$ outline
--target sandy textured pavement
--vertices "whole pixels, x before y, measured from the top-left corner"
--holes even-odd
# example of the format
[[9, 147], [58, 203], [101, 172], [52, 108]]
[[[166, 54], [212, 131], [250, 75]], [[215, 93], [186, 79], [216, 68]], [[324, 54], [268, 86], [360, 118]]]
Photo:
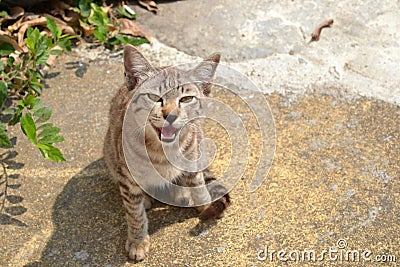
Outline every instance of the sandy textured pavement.
[[[155, 36], [152, 44], [139, 48], [156, 65], [190, 62], [218, 50], [224, 54], [223, 63], [250, 78], [264, 95], [275, 120], [276, 146], [273, 164], [261, 186], [254, 193], [248, 190], [260, 153], [260, 133], [252, 116], [242, 115], [248, 134], [250, 152], [246, 171], [231, 193], [233, 203], [224, 218], [214, 223], [200, 223], [195, 210], [158, 205], [148, 212], [152, 244], [149, 257], [135, 266], [394, 266], [400, 265], [400, 69], [400, 3], [396, 1], [369, 2], [361, 1], [303, 1], [191, 1], [161, 2], [161, 13], [156, 16], [133, 6], [139, 13], [138, 21]], [[123, 80], [122, 52], [108, 52], [99, 47], [81, 47], [62, 57], [49, 75], [42, 99], [53, 108], [52, 122], [61, 128], [66, 141], [60, 144], [67, 162], [56, 164], [41, 159], [38, 151], [32, 148], [16, 127], [13, 131], [18, 135], [16, 147], [2, 152], [10, 186], [4, 212], [0, 216], [0, 266], [134, 266], [124, 252], [126, 226], [121, 199], [115, 185], [108, 180], [102, 157], [102, 144], [108, 122], [109, 101]], [[218, 154], [211, 168], [221, 176], [229, 161], [230, 145], [223, 129], [211, 124], [206, 127], [208, 137], [217, 140]], [[318, 42], [309, 43], [309, 32], [327, 17], [336, 20], [331, 28], [324, 29]], [[225, 99], [225, 103], [243, 115], [238, 98], [225, 97], [214, 92], [215, 97]], [[2, 182], [0, 192], [5, 192]]]

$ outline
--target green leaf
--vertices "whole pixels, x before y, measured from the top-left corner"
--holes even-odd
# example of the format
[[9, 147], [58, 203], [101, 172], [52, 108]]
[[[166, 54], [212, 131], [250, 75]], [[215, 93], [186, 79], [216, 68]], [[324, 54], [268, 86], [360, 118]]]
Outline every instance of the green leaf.
[[116, 39], [120, 40], [122, 44], [130, 44], [136, 46], [146, 43], [150, 43], [149, 42], [146, 38], [136, 37], [127, 36], [127, 35], [118, 34], [114, 37], [116, 37]]
[[100, 6], [99, 6], [94, 3], [90, 3], [90, 6], [93, 11], [92, 17], [91, 15], [88, 20], [91, 24], [99, 26], [100, 25], [105, 25], [107, 24], [109, 20], [107, 14], [102, 10]]
[[60, 36], [60, 39], [68, 39], [69, 40], [77, 38], [76, 36], [72, 36], [68, 34], [64, 34]]
[[28, 140], [35, 144], [37, 143], [36, 132], [36, 126], [34, 121], [30, 113], [29, 112], [24, 115], [26, 116], [22, 116], [20, 120], [21, 126], [21, 128], [23, 132], [28, 138]]
[[56, 135], [60, 132], [60, 128], [56, 127], [54, 127], [52, 123], [48, 123], [40, 126], [37, 130], [37, 131], [41, 131], [39, 135], [37, 136], [40, 138], [46, 137], [47, 136]]
[[53, 49], [49, 51], [50, 55], [61, 55], [62, 54], [62, 50], [57, 49]]
[[50, 145], [54, 143], [61, 142], [65, 141], [64, 140], [64, 137], [57, 135], [49, 135], [44, 137], [39, 140], [39, 143], [43, 144], [47, 144]]
[[[1, 11], [0, 13], [0, 17], [4, 17], [8, 15], [9, 14], [5, 11]], [[0, 0], [0, 2], [1, 2], [1, 1]]]
[[104, 42], [107, 34], [108, 32], [108, 27], [103, 25], [100, 25], [96, 27], [93, 33], [93, 34], [100, 42]]
[[22, 115], [22, 110], [24, 109], [21, 109], [17, 108], [17, 109], [14, 113], [14, 115], [8, 123], [11, 127], [12, 126], [16, 124], [21, 121], [20, 120]]
[[[37, 131], [43, 131], [49, 128], [53, 128], [53, 123], [52, 125], [52, 123], [45, 123], [47, 124], [43, 124], [37, 128]], [[58, 128], [56, 127], [54, 127], [54, 128]], [[40, 138], [40, 133], [39, 136]]]
[[[35, 81], [37, 81], [37, 79], [44, 80], [44, 77], [40, 71], [36, 69], [33, 74], [34, 78], [35, 76]], [[43, 84], [39, 85], [39, 86], [43, 87], [44, 85]]]
[[53, 47], [53, 39], [51, 38], [47, 38], [46, 43], [48, 48], [49, 46], [49, 48], [52, 47]]
[[1, 43], [0, 46], [0, 55], [3, 56], [7, 56], [14, 52], [15, 50], [13, 46], [9, 43]]
[[23, 102], [25, 106], [27, 106], [31, 109], [35, 107], [36, 101], [35, 101], [36, 99], [34, 95], [30, 94], [31, 95], [27, 95], [24, 99]]
[[35, 112], [44, 107], [44, 105], [41, 99], [39, 98], [35, 98], [35, 99], [32, 110]]
[[61, 40], [56, 44], [61, 47], [64, 51], [69, 52], [71, 51], [71, 43], [70, 38], [67, 37], [67, 38]]
[[22, 100], [20, 100], [20, 104], [19, 105], [18, 104], [14, 113], [14, 115], [8, 123], [11, 126], [16, 124], [20, 122], [20, 119], [22, 115], [22, 113], [24, 109], [25, 108]]
[[14, 61], [15, 61], [14, 57], [9, 57], [7, 61], [7, 66], [12, 68], [13, 66]]
[[38, 28], [36, 28], [33, 30], [30, 28], [28, 28], [27, 35], [28, 37], [24, 40], [28, 48], [33, 54], [37, 54], [37, 44], [39, 40], [40, 36], [40, 33]]
[[34, 90], [37, 95], [40, 95], [41, 94], [41, 90], [44, 85], [39, 82], [33, 80], [35, 79], [31, 78], [33, 79], [29, 81], [29, 84], [30, 88]]
[[1, 107], [3, 103], [7, 96], [7, 93], [8, 87], [7, 83], [1, 80], [0, 81], [0, 107]]
[[44, 158], [46, 158], [54, 161], [55, 162], [65, 161], [65, 160], [60, 150], [57, 148], [51, 145], [44, 144], [38, 143], [36, 146], [38, 147], [42, 154]]
[[14, 115], [15, 113], [15, 109], [11, 108], [5, 108], [1, 113], [1, 114], [6, 115]]
[[52, 112], [51, 108], [43, 107], [39, 109], [34, 111], [34, 116], [37, 117], [36, 122], [39, 123], [45, 122], [50, 119]]
[[137, 15], [138, 14], [132, 14], [126, 11], [124, 7], [122, 6], [121, 6], [116, 9], [117, 14], [121, 16], [119, 17], [125, 17], [131, 19], [136, 19]]
[[82, 17], [86, 18], [90, 16], [91, 11], [90, 4], [89, 6], [90, 1], [84, 0], [80, 0], [78, 5], [80, 13], [81, 13]]
[[[50, 55], [50, 52], [49, 51], [45, 51], [39, 55], [36, 60], [36, 63], [39, 64], [45, 64], [48, 59]], [[47, 50], [47, 47], [46, 48]]]
[[106, 42], [107, 42], [107, 44], [115, 46], [114, 45], [122, 44], [121, 43], [121, 41], [115, 37], [110, 37], [112, 38], [108, 38]]
[[48, 124], [41, 125], [37, 130], [38, 132], [41, 131], [38, 136], [39, 140], [38, 144], [39, 143], [47, 145], [51, 145], [51, 144], [64, 141], [64, 139], [63, 137], [58, 135], [59, 131], [60, 133], [60, 128], [52, 126], [54, 125], [50, 123], [46, 123]]
[[47, 41], [47, 37], [43, 34], [41, 34], [38, 28], [36, 28], [29, 34], [27, 34], [28, 38], [25, 38], [25, 41], [28, 47], [28, 49], [31, 55], [33, 55], [33, 58], [40, 57], [43, 53], [47, 52], [48, 46]]
[[56, 23], [55, 20], [47, 16], [46, 19], [46, 23], [47, 27], [50, 31], [52, 35], [53, 39], [53, 40], [57, 40], [59, 36], [59, 28]]
[[6, 131], [5, 127], [3, 123], [0, 123], [0, 147], [8, 147], [12, 146]]
[[31, 35], [34, 29], [30, 27], [27, 29], [27, 36]]

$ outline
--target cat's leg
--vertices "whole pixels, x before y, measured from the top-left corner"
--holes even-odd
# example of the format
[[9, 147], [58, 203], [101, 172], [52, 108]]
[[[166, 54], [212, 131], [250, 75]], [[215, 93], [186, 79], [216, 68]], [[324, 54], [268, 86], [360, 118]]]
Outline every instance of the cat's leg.
[[[167, 190], [168, 190], [169, 194], [169, 196], [173, 202], [176, 206], [184, 207], [191, 206], [193, 203], [191, 196], [191, 191], [181, 179], [177, 179], [179, 180], [173, 181], [174, 186], [171, 185]], [[176, 184], [179, 187], [175, 187]]]
[[119, 184], [120, 191], [126, 211], [126, 217], [128, 228], [128, 232], [126, 244], [125, 248], [130, 258], [134, 260], [143, 260], [146, 256], [149, 250], [150, 244], [150, 239], [148, 233], [148, 222], [145, 210], [144, 202], [145, 196], [143, 192], [138, 185], [134, 184], [131, 180], [126, 179], [125, 181], [120, 181]]
[[151, 209], [153, 202], [154, 204], [154, 199], [150, 196], [146, 194], [145, 193], [144, 200], [144, 206], [146, 210], [147, 210]]
[[200, 219], [205, 221], [210, 220], [217, 219], [223, 217], [226, 210], [230, 204], [230, 197], [227, 188], [221, 182], [216, 179], [211, 171], [207, 169], [203, 170], [203, 175], [207, 189], [211, 197], [212, 203], [199, 215]]
[[205, 185], [205, 182], [204, 177], [202, 172], [199, 172], [195, 173], [188, 173], [183, 176], [182, 180], [182, 184], [189, 187], [199, 187], [197, 188], [191, 188], [191, 197], [193, 201], [193, 205], [197, 206], [197, 208], [200, 212], [207, 208], [211, 202], [211, 197]]
[[192, 205], [193, 203], [191, 196], [191, 193], [189, 188], [181, 186], [179, 189], [180, 190], [174, 190], [177, 191], [177, 192], [174, 197], [175, 204], [180, 206], [185, 207]]

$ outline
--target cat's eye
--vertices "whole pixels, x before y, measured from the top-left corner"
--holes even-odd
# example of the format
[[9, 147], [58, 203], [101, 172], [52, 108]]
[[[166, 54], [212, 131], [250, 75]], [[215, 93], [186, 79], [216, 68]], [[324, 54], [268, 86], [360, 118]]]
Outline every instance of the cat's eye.
[[182, 103], [187, 103], [191, 102], [194, 98], [194, 96], [184, 96], [186, 97], [182, 97], [179, 101]]
[[160, 102], [163, 100], [160, 98], [161, 97], [155, 94], [147, 94], [148, 98], [153, 101], [156, 102]]

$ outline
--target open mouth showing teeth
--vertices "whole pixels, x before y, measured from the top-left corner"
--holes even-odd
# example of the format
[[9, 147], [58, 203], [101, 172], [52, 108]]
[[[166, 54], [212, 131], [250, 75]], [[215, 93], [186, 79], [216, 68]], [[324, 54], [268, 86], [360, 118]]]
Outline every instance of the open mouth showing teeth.
[[165, 127], [157, 128], [157, 130], [159, 133], [160, 140], [164, 142], [170, 142], [174, 141], [176, 136], [176, 131], [177, 133], [178, 129], [170, 125]]

